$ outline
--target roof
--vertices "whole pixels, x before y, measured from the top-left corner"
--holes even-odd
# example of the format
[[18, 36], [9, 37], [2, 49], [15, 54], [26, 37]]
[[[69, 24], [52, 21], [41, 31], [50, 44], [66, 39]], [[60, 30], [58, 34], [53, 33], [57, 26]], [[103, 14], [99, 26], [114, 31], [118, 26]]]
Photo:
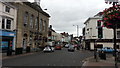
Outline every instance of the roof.
[[48, 17], [50, 17], [50, 15], [42, 10], [42, 8], [34, 2], [35, 3], [26, 2], [22, 2], [25, 4], [36, 10], [44, 15]]
[[83, 23], [85, 24], [91, 19], [101, 19], [103, 17], [99, 17], [98, 16], [94, 17], [90, 17]]

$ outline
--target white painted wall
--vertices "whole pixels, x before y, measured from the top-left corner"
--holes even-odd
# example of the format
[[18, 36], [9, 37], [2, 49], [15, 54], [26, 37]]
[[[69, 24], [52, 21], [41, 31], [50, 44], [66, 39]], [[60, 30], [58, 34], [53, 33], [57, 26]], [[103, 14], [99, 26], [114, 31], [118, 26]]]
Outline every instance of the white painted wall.
[[[17, 8], [13, 6], [8, 4], [9, 3], [4, 3], [0, 2], [0, 8], [3, 8], [1, 9], [0, 10], [0, 15], [1, 17], [5, 16], [6, 17], [11, 18], [12, 21], [11, 26], [12, 24], [11, 29], [12, 30], [16, 29], [17, 17]], [[8, 6], [10, 7], [10, 13], [5, 12], [5, 7]], [[2, 23], [2, 19], [0, 19], [1, 24]], [[1, 30], [1, 25], [0, 28]]]
[[[84, 24], [86, 25], [85, 28], [85, 39], [98, 39], [98, 29], [96, 28], [97, 26], [97, 21], [102, 19], [100, 18], [102, 17], [92, 17], [88, 18]], [[103, 38], [101, 39], [113, 39], [113, 29], [109, 29], [105, 27], [103, 27]], [[113, 43], [109, 43], [105, 42], [107, 43], [104, 42], [102, 43], [96, 43], [99, 44], [103, 44], [103, 47], [113, 47]], [[92, 42], [89, 44], [91, 45], [90, 48], [93, 49], [94, 49], [94, 43]]]
[[[90, 18], [89, 18], [85, 24], [86, 25], [85, 28], [85, 39], [98, 39], [98, 33], [97, 24], [97, 20], [100, 20], [102, 18], [100, 17], [95, 18], [97, 17], [92, 17]], [[103, 27], [103, 39], [113, 39], [113, 29], [109, 29], [105, 27]]]

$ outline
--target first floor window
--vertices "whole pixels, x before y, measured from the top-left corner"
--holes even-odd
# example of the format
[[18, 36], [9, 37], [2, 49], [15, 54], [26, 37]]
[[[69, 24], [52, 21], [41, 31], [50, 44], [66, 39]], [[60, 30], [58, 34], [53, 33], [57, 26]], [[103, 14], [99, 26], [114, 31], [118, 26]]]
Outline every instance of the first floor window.
[[23, 19], [24, 17], [23, 21], [24, 19], [23, 23], [24, 21], [24, 26], [27, 26], [28, 20], [28, 14], [29, 16], [28, 12], [25, 12], [24, 15]]
[[11, 29], [11, 20], [7, 19], [6, 24], [6, 29]]
[[2, 29], [5, 29], [5, 19], [2, 19]]
[[2, 29], [11, 29], [11, 28], [12, 24], [11, 26], [12, 22], [11, 24], [12, 20], [11, 19], [3, 18], [2, 21]]

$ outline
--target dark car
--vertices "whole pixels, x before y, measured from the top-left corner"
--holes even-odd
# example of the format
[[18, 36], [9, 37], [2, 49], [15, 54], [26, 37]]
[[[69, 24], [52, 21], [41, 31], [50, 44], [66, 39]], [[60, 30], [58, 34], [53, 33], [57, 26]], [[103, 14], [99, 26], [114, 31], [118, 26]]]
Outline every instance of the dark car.
[[75, 50], [75, 49], [74, 45], [70, 45], [68, 49], [68, 51], [70, 51], [74, 52]]
[[55, 48], [57, 50], [61, 50], [62, 48], [62, 46], [60, 45], [56, 45]]

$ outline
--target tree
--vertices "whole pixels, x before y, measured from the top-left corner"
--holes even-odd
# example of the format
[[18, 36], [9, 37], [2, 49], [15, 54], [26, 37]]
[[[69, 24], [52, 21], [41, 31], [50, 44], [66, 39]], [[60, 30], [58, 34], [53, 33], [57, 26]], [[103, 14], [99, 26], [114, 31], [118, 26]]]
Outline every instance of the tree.
[[120, 5], [114, 5], [114, 6], [104, 10], [103, 13], [103, 19], [102, 17], [103, 26], [109, 28], [113, 28], [115, 24], [116, 26], [117, 24], [117, 28], [120, 28]]

